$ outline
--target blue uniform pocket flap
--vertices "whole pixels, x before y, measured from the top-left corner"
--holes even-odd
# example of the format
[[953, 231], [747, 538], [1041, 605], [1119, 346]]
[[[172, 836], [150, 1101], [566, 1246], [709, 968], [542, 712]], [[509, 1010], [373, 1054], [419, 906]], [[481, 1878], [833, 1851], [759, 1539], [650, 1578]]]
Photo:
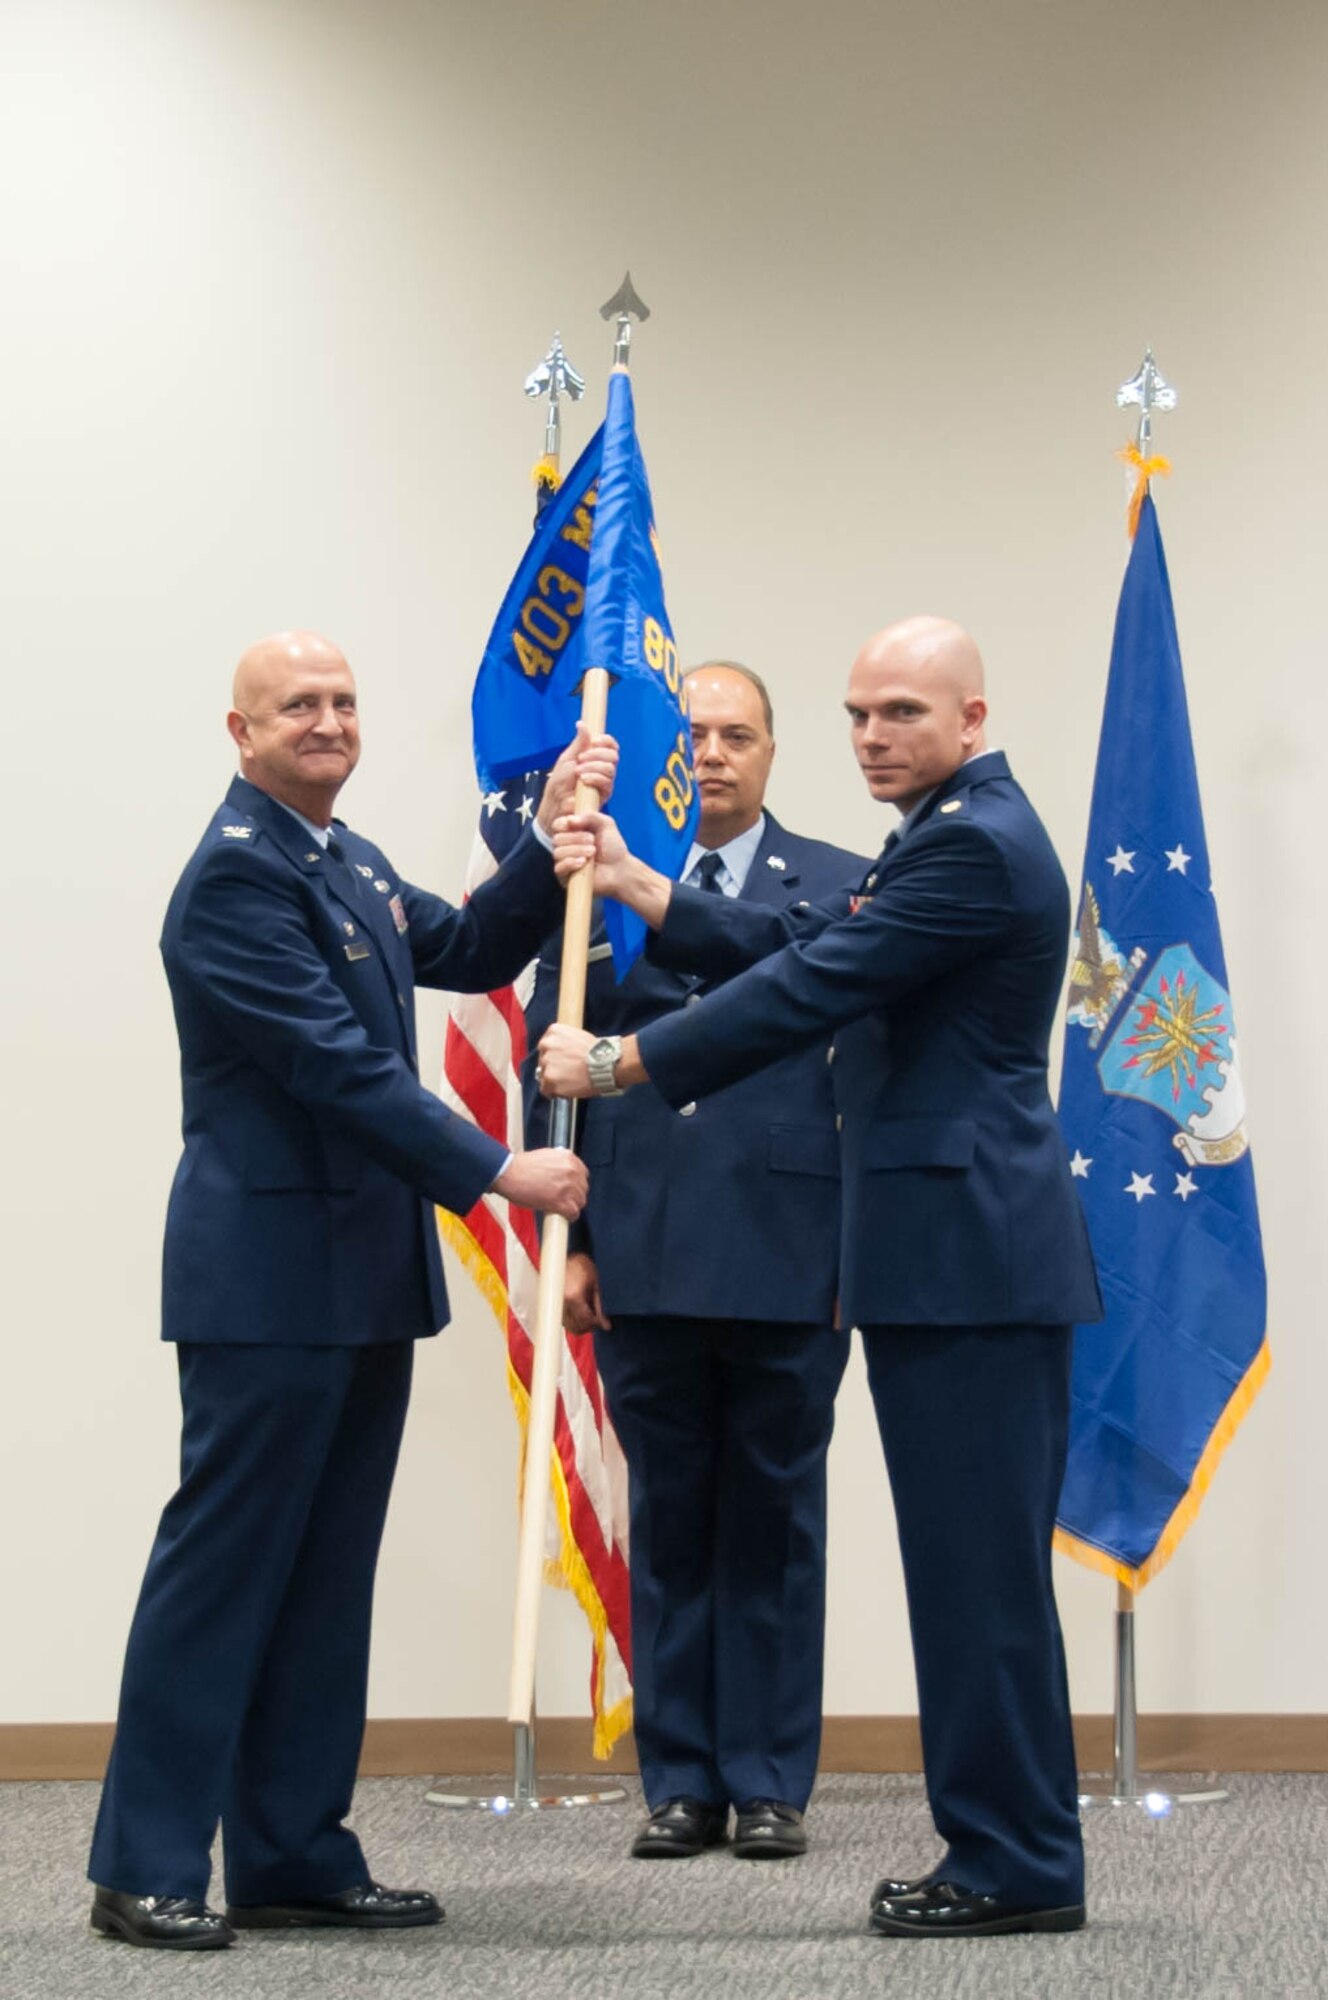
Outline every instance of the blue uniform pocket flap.
[[975, 1122], [929, 1119], [896, 1119], [873, 1124], [865, 1135], [862, 1153], [863, 1164], [867, 1170], [922, 1168], [964, 1169], [972, 1164], [975, 1152], [977, 1128]]
[[769, 1131], [767, 1162], [772, 1171], [807, 1174], [836, 1179], [840, 1177], [839, 1135], [833, 1130], [814, 1126], [774, 1126]]

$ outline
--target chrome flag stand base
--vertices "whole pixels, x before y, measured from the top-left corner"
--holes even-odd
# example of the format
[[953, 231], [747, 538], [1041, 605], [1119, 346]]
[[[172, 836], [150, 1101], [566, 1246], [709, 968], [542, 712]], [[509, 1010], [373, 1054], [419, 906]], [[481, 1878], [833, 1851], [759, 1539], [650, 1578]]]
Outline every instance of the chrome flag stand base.
[[1191, 1792], [1170, 1792], [1154, 1787], [1141, 1789], [1138, 1769], [1134, 1637], [1134, 1593], [1125, 1584], [1118, 1584], [1113, 1762], [1111, 1785], [1080, 1790], [1078, 1801], [1081, 1811], [1105, 1808], [1136, 1808], [1155, 1819], [1167, 1817], [1178, 1807], [1226, 1801], [1230, 1793], [1220, 1789]]
[[1120, 1780], [1113, 1779], [1111, 1789], [1093, 1790], [1080, 1791], [1078, 1802], [1081, 1811], [1106, 1807], [1137, 1808], [1156, 1820], [1167, 1817], [1178, 1807], [1224, 1802], [1230, 1794], [1224, 1789], [1195, 1792], [1169, 1792], [1158, 1789], [1144, 1792], [1136, 1790], [1117, 1790]]
[[522, 1812], [620, 1803], [626, 1800], [626, 1790], [619, 1786], [578, 1793], [550, 1793], [536, 1790], [537, 1782], [534, 1721], [527, 1725], [515, 1724], [514, 1771], [513, 1791], [509, 1794], [477, 1795], [450, 1794], [434, 1789], [426, 1793], [426, 1803], [444, 1808], [480, 1810], [501, 1818], [511, 1817]]

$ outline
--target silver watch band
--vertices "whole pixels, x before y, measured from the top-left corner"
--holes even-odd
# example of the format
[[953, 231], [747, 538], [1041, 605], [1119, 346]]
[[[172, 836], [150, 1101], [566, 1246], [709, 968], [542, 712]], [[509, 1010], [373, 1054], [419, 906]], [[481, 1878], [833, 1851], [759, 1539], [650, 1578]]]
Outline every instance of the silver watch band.
[[597, 1096], [606, 1097], [621, 1095], [623, 1091], [616, 1083], [615, 1069], [622, 1052], [622, 1037], [606, 1036], [594, 1042], [587, 1053], [587, 1072], [592, 1089]]

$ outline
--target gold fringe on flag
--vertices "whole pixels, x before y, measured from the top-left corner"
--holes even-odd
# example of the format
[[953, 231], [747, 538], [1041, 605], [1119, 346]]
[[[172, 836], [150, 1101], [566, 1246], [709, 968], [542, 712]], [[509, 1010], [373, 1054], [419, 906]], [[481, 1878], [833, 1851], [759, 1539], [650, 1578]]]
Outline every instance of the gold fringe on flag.
[[551, 492], [556, 492], [561, 484], [561, 476], [558, 463], [546, 453], [537, 462], [532, 470], [532, 483], [538, 488], [546, 488]]
[[1159, 1574], [1169, 1561], [1195, 1518], [1221, 1459], [1267, 1377], [1272, 1362], [1266, 1337], [1215, 1425], [1185, 1493], [1167, 1523], [1153, 1551], [1143, 1565], [1135, 1569], [1094, 1545], [1057, 1526], [1052, 1543], [1057, 1550], [1137, 1591]]
[[1136, 537], [1143, 500], [1148, 491], [1150, 479], [1154, 476], [1164, 477], [1170, 476], [1172, 469], [1170, 460], [1160, 455], [1145, 457], [1135, 444], [1121, 449], [1117, 454], [1119, 459], [1134, 470], [1136, 477], [1129, 505], [1127, 520], [1129, 538], [1132, 542]]

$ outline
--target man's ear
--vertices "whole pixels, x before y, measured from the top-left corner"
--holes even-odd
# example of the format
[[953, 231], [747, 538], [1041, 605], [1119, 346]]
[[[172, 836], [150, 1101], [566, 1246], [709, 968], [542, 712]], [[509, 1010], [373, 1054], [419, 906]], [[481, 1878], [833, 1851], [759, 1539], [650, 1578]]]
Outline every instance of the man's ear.
[[988, 708], [984, 697], [976, 694], [965, 698], [962, 708], [963, 722], [963, 736], [970, 741], [979, 734], [987, 718]]
[[233, 710], [228, 712], [226, 720], [228, 731], [237, 745], [242, 759], [251, 753], [248, 720], [240, 711]]

